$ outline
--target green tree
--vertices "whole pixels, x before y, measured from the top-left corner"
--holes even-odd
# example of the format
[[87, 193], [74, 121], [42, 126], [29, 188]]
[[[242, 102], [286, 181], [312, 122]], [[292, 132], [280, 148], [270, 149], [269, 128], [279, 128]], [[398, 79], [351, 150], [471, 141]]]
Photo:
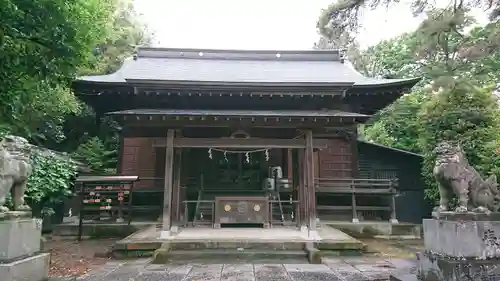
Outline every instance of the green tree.
[[138, 46], [149, 46], [153, 41], [154, 35], [141, 20], [133, 5], [132, 0], [117, 0], [117, 5], [114, 12], [110, 32], [107, 38], [97, 44], [94, 50], [94, 55], [92, 59], [93, 67], [88, 69], [82, 69], [79, 74], [109, 74], [114, 72], [119, 69], [125, 59], [132, 56]]
[[[500, 176], [500, 160], [498, 145], [500, 138], [500, 130], [498, 101], [494, 93], [500, 73], [500, 52], [498, 47], [500, 42], [500, 30], [499, 21], [493, 20], [486, 25], [474, 27], [475, 21], [469, 15], [462, 2], [444, 9], [427, 9], [427, 17], [416, 31], [380, 43], [363, 51], [351, 47], [353, 65], [367, 76], [396, 78], [420, 76], [424, 79], [413, 89], [412, 93], [405, 95], [393, 104], [376, 114], [362, 130], [364, 138], [386, 145], [425, 154], [423, 174], [427, 180], [426, 196], [433, 201], [438, 198], [437, 189], [432, 174], [435, 157], [433, 149], [439, 141], [445, 140], [461, 143], [470, 161], [484, 177], [492, 172]], [[339, 34], [338, 28], [335, 33], [330, 30], [322, 31], [323, 35]], [[355, 23], [343, 30], [352, 32], [357, 27]]]
[[48, 137], [58, 140], [62, 137], [60, 128], [66, 114], [78, 112], [79, 108], [77, 101], [68, 86], [79, 70], [90, 62], [96, 45], [108, 36], [110, 20], [114, 13], [114, 0], [80, 0], [70, 1], [56, 0], [52, 1], [38, 0], [29, 1], [1, 0], [0, 5], [0, 60], [0, 122], [2, 128], [14, 134], [25, 136], [38, 144]]
[[[360, 18], [363, 12], [381, 8], [391, 8], [392, 4], [398, 3], [401, 1], [393, 0], [382, 1], [376, 0], [338, 0], [321, 11], [317, 23], [317, 27], [321, 35], [333, 41], [338, 41], [338, 38], [351, 37], [350, 35], [356, 34], [360, 26]], [[446, 28], [453, 29], [455, 25], [452, 20], [456, 11], [460, 14], [464, 10], [472, 7], [481, 8], [490, 12], [490, 20], [495, 21], [500, 14], [500, 0], [483, 0], [479, 1], [473, 0], [450, 0], [444, 9], [452, 11], [446, 15], [451, 15], [448, 22], [450, 25], [447, 27], [441, 24], [441, 28]], [[411, 10], [416, 15], [432, 10], [436, 10], [435, 2], [420, 0], [413, 0], [410, 6]], [[430, 26], [440, 26], [439, 22], [434, 23]]]
[[426, 192], [427, 196], [435, 201], [439, 198], [432, 175], [435, 158], [433, 150], [438, 142], [444, 140], [451, 141], [462, 146], [470, 162], [484, 177], [488, 174], [497, 172], [500, 158], [492, 145], [496, 143], [498, 135], [498, 105], [492, 94], [492, 88], [475, 86], [467, 80], [459, 79], [453, 81], [453, 85], [440, 88], [439, 92], [434, 95], [430, 101], [425, 104], [419, 116], [422, 127], [421, 139], [425, 154], [424, 173], [428, 181], [429, 187]]
[[103, 142], [99, 137], [92, 137], [94, 138], [89, 138], [86, 142], [82, 143], [78, 148], [72, 155], [73, 158], [78, 161], [87, 165], [93, 172], [102, 174], [111, 173], [115, 173], [116, 171], [118, 155], [118, 150], [108, 150], [108, 149]]
[[[61, 138], [45, 141], [44, 145], [52, 149], [72, 153], [78, 149], [78, 157], [84, 157], [82, 153], [86, 150], [88, 145], [97, 141], [95, 137], [99, 138], [99, 145], [102, 145], [99, 155], [103, 158], [98, 160], [92, 152], [88, 155], [90, 162], [85, 159], [81, 159], [97, 172], [104, 173], [100, 163], [105, 163], [106, 171], [111, 172], [116, 166], [118, 159], [118, 139], [119, 125], [109, 117], [97, 116], [93, 109], [82, 103], [79, 103], [80, 111], [64, 115], [63, 123], [60, 129]], [[119, 69], [125, 59], [132, 56], [138, 46], [150, 45], [154, 37], [144, 24], [135, 10], [131, 0], [118, 0], [113, 13], [108, 35], [96, 44], [88, 66], [80, 68], [78, 75], [96, 75], [112, 73]], [[109, 159], [110, 155], [114, 158]]]

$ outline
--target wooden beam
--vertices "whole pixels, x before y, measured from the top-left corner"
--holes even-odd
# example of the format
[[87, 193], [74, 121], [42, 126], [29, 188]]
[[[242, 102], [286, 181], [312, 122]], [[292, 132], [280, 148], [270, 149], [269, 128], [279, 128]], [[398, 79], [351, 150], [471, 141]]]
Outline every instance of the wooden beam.
[[341, 127], [346, 125], [350, 125], [359, 123], [362, 121], [351, 118], [342, 118], [342, 122], [339, 118], [330, 118], [330, 122], [325, 119], [318, 119], [315, 123], [312, 118], [303, 120], [299, 119], [290, 121], [286, 118], [281, 118], [277, 122], [275, 117], [269, 117], [267, 122], [260, 119], [242, 118], [243, 119], [236, 118], [233, 120], [227, 120], [221, 117], [214, 117], [202, 119], [197, 119], [189, 120], [189, 118], [184, 118], [178, 120], [174, 117], [162, 119], [153, 118], [151, 121], [147, 116], [145, 116], [139, 120], [132, 116], [128, 117], [113, 116], [113, 119], [120, 123], [128, 126], [149, 127], [159, 127], [164, 128], [169, 127], [173, 128], [194, 127], [249, 127], [276, 128], [294, 128], [307, 129], [314, 128], [319, 130], [328, 126], [336, 126]]
[[[304, 139], [263, 139], [257, 138], [239, 139], [235, 138], [233, 139], [227, 138], [176, 138], [173, 142], [173, 147], [180, 148], [254, 148], [256, 149], [261, 148], [265, 149], [280, 148], [306, 148], [306, 143]], [[317, 149], [327, 148], [328, 140], [314, 140], [313, 147]], [[153, 147], [166, 147], [166, 140], [158, 140], [153, 143]]]
[[173, 145], [175, 132], [173, 129], [169, 129], [167, 133], [166, 142], [166, 152], [165, 171], [164, 194], [163, 212], [162, 219], [162, 231], [170, 231], [171, 223], [172, 200], [173, 176], [174, 147]]

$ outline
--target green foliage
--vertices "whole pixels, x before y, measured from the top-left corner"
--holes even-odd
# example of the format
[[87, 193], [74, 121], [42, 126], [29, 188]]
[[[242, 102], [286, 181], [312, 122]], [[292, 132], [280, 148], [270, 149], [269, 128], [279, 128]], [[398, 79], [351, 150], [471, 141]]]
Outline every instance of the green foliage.
[[61, 127], [66, 114], [78, 112], [79, 108], [76, 99], [69, 89], [69, 85], [81, 67], [88, 65], [91, 60], [95, 46], [108, 35], [110, 19], [114, 9], [114, 0], [76, 0], [72, 1], [56, 0], [52, 1], [40, 0], [26, 1], [2, 0], [0, 12], [0, 69], [0, 124], [14, 134], [20, 135], [39, 143], [48, 138], [52, 138], [57, 141], [64, 137], [61, 133]]
[[[120, 66], [124, 58], [130, 56], [138, 45], [151, 43], [152, 37], [138, 19], [130, 0], [34, 0], [30, 1], [8, 0], [0, 0], [0, 137], [6, 134], [12, 134], [25, 137], [35, 144], [60, 151], [72, 152], [84, 141], [77, 155], [86, 154], [91, 162], [98, 170], [117, 166], [118, 125], [107, 118], [99, 118], [103, 121], [98, 125], [95, 113], [77, 99], [70, 89], [70, 85], [77, 75], [92, 74], [101, 74], [113, 72]], [[49, 152], [38, 152], [32, 155], [34, 169], [29, 181], [27, 195], [28, 202], [42, 208], [47, 215], [51, 212], [50, 205], [68, 194], [72, 179], [75, 174], [75, 167], [70, 161]]]
[[[400, 3], [400, 0], [387, 0], [383, 1], [377, 0], [338, 0], [321, 10], [317, 23], [317, 27], [320, 34], [332, 41], [338, 41], [338, 38], [352, 37], [359, 30], [361, 16], [365, 13], [380, 8], [390, 9], [392, 5]], [[447, 29], [452, 30], [455, 26], [463, 23], [460, 14], [467, 8], [480, 8], [484, 10], [489, 10], [491, 22], [497, 20], [500, 14], [500, 0], [450, 0], [447, 6], [446, 12], [441, 14], [437, 13], [432, 16], [437, 17], [446, 18], [449, 20], [439, 21], [443, 24], [435, 24], [433, 20], [427, 21], [428, 23], [433, 22], [432, 27], [441, 30]], [[413, 0], [410, 7], [414, 15], [419, 15], [423, 12], [436, 11], [436, 3], [431, 1]]]
[[93, 67], [90, 69], [82, 70], [83, 74], [88, 73], [97, 74], [109, 74], [114, 72], [119, 69], [125, 59], [130, 57], [139, 45], [144, 46], [150, 45], [153, 39], [153, 34], [149, 32], [146, 25], [140, 21], [139, 16], [135, 10], [131, 0], [118, 0], [117, 6], [113, 16], [110, 33], [108, 37], [97, 45], [94, 51], [94, 56], [92, 60]]
[[112, 174], [116, 172], [118, 154], [118, 150], [107, 150], [102, 140], [97, 137], [92, 137], [85, 142], [81, 144], [78, 148], [73, 154], [74, 159], [83, 163], [87, 165], [93, 172], [103, 174], [109, 173]]
[[[427, 196], [434, 201], [438, 199], [432, 172], [436, 155], [432, 152], [438, 142], [445, 140], [459, 144], [463, 148], [470, 163], [484, 176], [492, 172], [493, 167], [500, 165], [500, 157], [497, 157], [495, 151], [491, 145], [496, 142], [499, 127], [498, 122], [498, 106], [492, 94], [492, 88], [483, 88], [472, 85], [467, 81], [456, 80], [454, 85], [444, 88], [432, 98], [429, 102], [425, 103], [419, 117], [422, 127], [421, 142], [424, 148], [425, 156], [423, 173], [428, 183]], [[484, 159], [489, 159], [488, 163]]]
[[429, 94], [423, 91], [417, 91], [404, 96], [391, 105], [377, 113], [370, 121], [365, 128], [363, 133], [365, 139], [384, 145], [400, 149], [417, 153], [422, 153], [422, 147], [420, 141], [421, 123], [418, 117], [422, 104], [429, 100]]
[[[78, 74], [85, 75], [91, 75], [108, 74], [116, 71], [122, 64], [124, 59], [131, 57], [139, 45], [149, 45], [153, 39], [153, 34], [148, 31], [146, 26], [141, 22], [139, 16], [135, 11], [131, 0], [117, 0], [117, 4], [110, 23], [110, 31], [107, 37], [98, 43], [94, 49], [90, 64], [92, 67], [81, 68]], [[66, 115], [62, 131], [66, 139], [55, 142], [45, 142], [44, 144], [52, 149], [66, 151], [71, 153], [83, 145], [88, 142], [90, 138], [98, 137], [103, 147], [104, 152], [100, 160], [94, 158], [90, 159], [79, 158], [80, 162], [87, 163], [96, 171], [103, 173], [111, 173], [116, 169], [116, 165], [118, 161], [118, 138], [120, 127], [109, 117], [97, 117], [95, 112], [86, 105], [81, 104], [79, 113]], [[77, 153], [76, 158], [79, 154], [85, 155], [81, 151]]]
[[[454, 141], [463, 147], [470, 162], [484, 177], [493, 173], [500, 177], [500, 129], [498, 99], [494, 94], [496, 84], [500, 77], [500, 21], [492, 21], [484, 26], [475, 26], [475, 22], [464, 7], [471, 6], [459, 4], [445, 9], [427, 9], [427, 17], [417, 30], [380, 43], [361, 52], [356, 44], [348, 47], [348, 58], [358, 70], [368, 76], [393, 78], [422, 77], [422, 81], [414, 87], [412, 93], [405, 95], [394, 103], [376, 114], [362, 129], [364, 139], [393, 147], [424, 154], [423, 175], [427, 183], [426, 198], [435, 201], [439, 196], [432, 174], [435, 158], [433, 149], [440, 140]], [[341, 14], [336, 5], [323, 12], [332, 19]], [[343, 7], [347, 10], [357, 6], [376, 2], [364, 1], [343, 1], [351, 4]], [[328, 30], [323, 32], [320, 27], [320, 31], [328, 36]], [[330, 27], [334, 21], [329, 21]], [[351, 12], [352, 17], [357, 16]]]
[[50, 215], [53, 211], [51, 208], [52, 204], [61, 202], [62, 199], [71, 194], [72, 184], [76, 175], [76, 167], [70, 159], [66, 159], [54, 154], [49, 151], [41, 151], [35, 150], [31, 157], [33, 170], [29, 177], [26, 192], [26, 199], [31, 205], [40, 207], [45, 215]]
[[[82, 0], [68, 1], [56, 0], [52, 1], [40, 0], [27, 1], [9, 0], [0, 0], [0, 70], [0, 135], [7, 133], [25, 137], [37, 145], [60, 151], [72, 152], [91, 137], [100, 137], [106, 151], [117, 150], [118, 140], [118, 125], [107, 118], [97, 118], [95, 113], [75, 97], [70, 88], [70, 83], [79, 75], [112, 73], [118, 69], [126, 57], [130, 57], [138, 45], [148, 45], [152, 40], [152, 35], [140, 21], [131, 0]], [[104, 154], [102, 161], [106, 162], [105, 167], [117, 162], [117, 154], [112, 152]], [[112, 155], [114, 160], [107, 159]], [[98, 163], [93, 158], [92, 163]]]

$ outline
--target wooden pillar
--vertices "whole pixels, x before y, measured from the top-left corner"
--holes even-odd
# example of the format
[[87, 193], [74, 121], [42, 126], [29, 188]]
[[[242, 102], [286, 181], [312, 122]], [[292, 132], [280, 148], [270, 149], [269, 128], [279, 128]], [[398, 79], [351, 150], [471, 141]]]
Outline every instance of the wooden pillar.
[[305, 132], [306, 147], [305, 150], [305, 163], [306, 168], [305, 172], [307, 199], [308, 197], [308, 211], [307, 209], [308, 217], [308, 223], [310, 230], [316, 230], [316, 216], [317, 218], [316, 209], [316, 198], [314, 182], [314, 166], [313, 139], [312, 132], [313, 131], [309, 130]]
[[292, 181], [293, 183], [293, 158], [292, 149], [287, 149], [286, 152], [287, 152], [286, 156], [287, 162], [287, 177], [291, 183]]
[[[294, 188], [292, 187], [295, 186], [293, 171], [293, 157], [292, 150], [290, 149], [285, 149], [287, 172], [286, 174], [290, 184], [290, 188]], [[298, 223], [298, 215], [297, 213], [298, 209], [297, 204], [295, 204], [289, 203], [291, 204], [292, 212], [292, 222], [294, 218]], [[289, 199], [292, 200], [296, 200], [296, 199], [292, 191]]]
[[359, 178], [358, 153], [359, 155], [358, 146], [358, 137], [357, 130], [355, 130], [355, 132], [351, 135], [349, 137], [351, 154], [351, 177], [354, 178]]
[[173, 176], [173, 182], [172, 201], [171, 199], [172, 205], [172, 210], [171, 208], [172, 216], [172, 225], [179, 225], [180, 219], [180, 209], [181, 205], [180, 201], [181, 195], [181, 166], [182, 148], [176, 148], [175, 151], [174, 162], [173, 167], [174, 171]]
[[165, 170], [164, 193], [163, 211], [162, 220], [162, 231], [170, 231], [171, 223], [172, 198], [173, 184], [173, 171], [174, 153], [174, 149], [173, 145], [175, 133], [173, 129], [169, 129], [167, 133], [166, 144], [166, 153]]
[[305, 184], [304, 173], [304, 149], [298, 149], [298, 181], [297, 185], [298, 203], [298, 210], [297, 214], [298, 218], [298, 222], [300, 226], [306, 226], [307, 222], [306, 221], [306, 204], [305, 191], [305, 187], [304, 182]]
[[300, 172], [302, 175], [302, 191], [304, 200], [303, 209], [304, 207], [303, 213], [304, 211], [303, 221], [302, 225], [309, 227], [309, 215], [310, 205], [309, 200], [310, 202], [310, 197], [308, 188], [307, 169], [307, 163], [308, 165], [306, 150], [303, 148], [299, 150], [302, 152], [302, 169]]
[[393, 224], [397, 224], [398, 222], [396, 211], [396, 196], [397, 190], [396, 188], [398, 184], [396, 180], [392, 180], [391, 183], [391, 189], [390, 187], [391, 193], [391, 215], [390, 222]]

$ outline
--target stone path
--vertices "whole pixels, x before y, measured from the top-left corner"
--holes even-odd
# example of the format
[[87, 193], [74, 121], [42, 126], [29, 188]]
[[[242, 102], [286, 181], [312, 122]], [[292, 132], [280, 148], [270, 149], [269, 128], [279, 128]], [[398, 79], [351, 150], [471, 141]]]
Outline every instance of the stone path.
[[[345, 258], [347, 259], [325, 258], [324, 263], [319, 265], [307, 264], [193, 264], [171, 265], [153, 265], [146, 259], [123, 262], [112, 261], [86, 275], [76, 278], [77, 281], [377, 281], [388, 280], [390, 273], [409, 273], [415, 265], [413, 261], [401, 259]], [[62, 280], [76, 280], [74, 279], [58, 279]]]

